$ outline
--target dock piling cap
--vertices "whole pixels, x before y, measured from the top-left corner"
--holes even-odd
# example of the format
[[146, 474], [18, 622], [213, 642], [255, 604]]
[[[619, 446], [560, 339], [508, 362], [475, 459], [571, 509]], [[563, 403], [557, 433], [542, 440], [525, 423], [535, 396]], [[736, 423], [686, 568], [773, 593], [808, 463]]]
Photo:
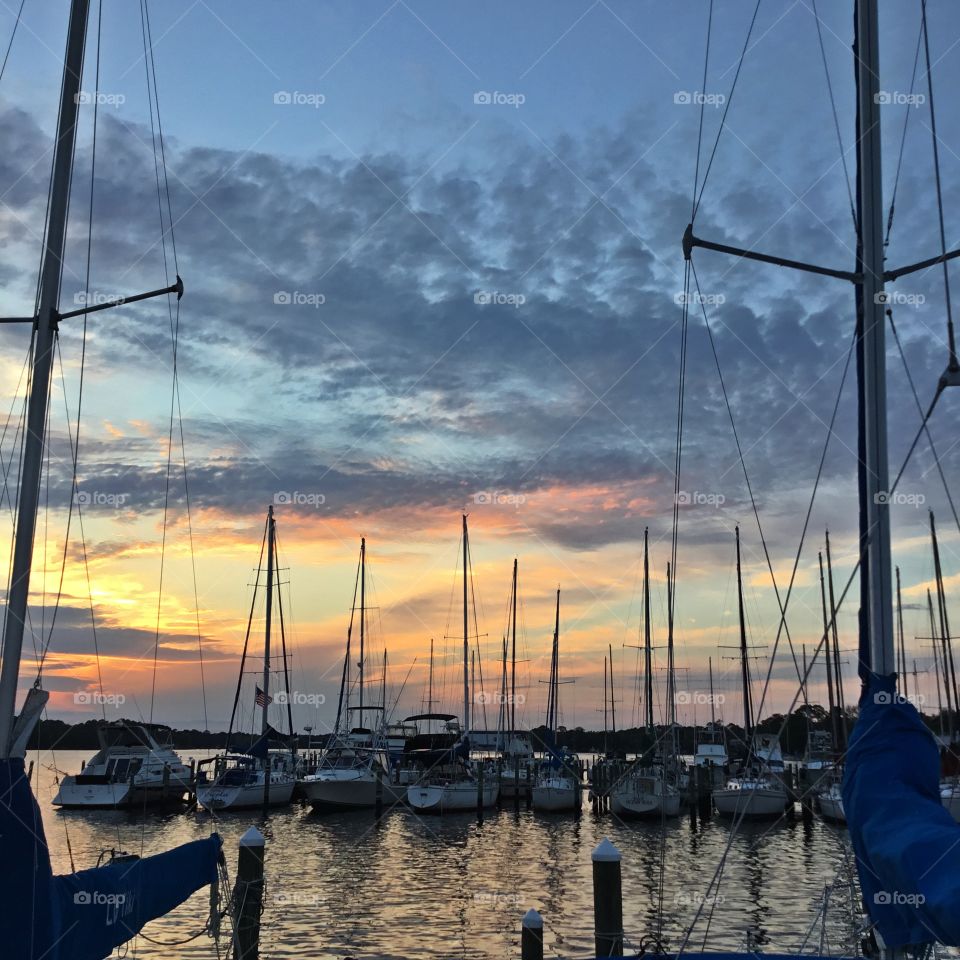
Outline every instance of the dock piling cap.
[[620, 862], [622, 858], [621, 854], [614, 844], [608, 838], [604, 838], [601, 842], [594, 850], [591, 858], [594, 863], [599, 862]]
[[525, 929], [531, 929], [542, 930], [543, 926], [543, 920], [541, 914], [535, 909], [531, 908], [524, 916], [522, 920], [522, 927]]
[[254, 847], [261, 847], [265, 846], [265, 839], [262, 833], [253, 825], [244, 833], [239, 842], [239, 846]]

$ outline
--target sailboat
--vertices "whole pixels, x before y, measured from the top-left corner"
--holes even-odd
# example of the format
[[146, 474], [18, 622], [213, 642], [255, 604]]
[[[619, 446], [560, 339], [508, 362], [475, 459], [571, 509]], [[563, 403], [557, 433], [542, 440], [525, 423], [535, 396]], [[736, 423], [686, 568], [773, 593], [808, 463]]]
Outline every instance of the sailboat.
[[744, 738], [749, 752], [739, 775], [729, 778], [723, 787], [713, 791], [713, 803], [720, 816], [756, 818], [781, 816], [790, 802], [782, 778], [784, 767], [778, 739], [774, 734], [755, 735], [742, 582], [739, 526], [736, 530], [736, 563], [740, 641], [740, 653], [744, 718]]
[[532, 789], [532, 807], [537, 810], [554, 812], [577, 809], [580, 804], [582, 787], [579, 772], [579, 759], [568, 752], [558, 750], [556, 744], [559, 710], [559, 641], [560, 619], [560, 588], [556, 592], [556, 606], [555, 625], [553, 637], [546, 723], [547, 753], [536, 777]]
[[[268, 509], [264, 537], [266, 542], [267, 562], [265, 621], [262, 687], [258, 684], [255, 689], [255, 702], [261, 711], [261, 733], [247, 752], [231, 752], [229, 746], [241, 693], [260, 571], [259, 563], [244, 646], [228, 736], [228, 746], [224, 754], [201, 762], [200, 766], [213, 765], [213, 777], [198, 780], [196, 792], [198, 804], [208, 810], [224, 811], [250, 808], [283, 806], [290, 803], [296, 783], [296, 757], [294, 748], [271, 749], [271, 742], [286, 740], [290, 744], [294, 743], [290, 697], [286, 697], [289, 737], [285, 738], [269, 724], [269, 708], [274, 699], [271, 695], [271, 651], [274, 589], [276, 566], [276, 523], [272, 504]], [[280, 606], [283, 667], [287, 676], [287, 660], [282, 623], [282, 606]]]
[[470, 659], [469, 606], [470, 562], [468, 519], [465, 513], [462, 518], [463, 656], [463, 696], [462, 739], [441, 758], [434, 759], [418, 782], [407, 786], [406, 801], [414, 811], [438, 813], [469, 810], [494, 806], [500, 789], [493, 773], [481, 783], [470, 765], [470, 747], [469, 738], [471, 711], [470, 696]]
[[[316, 809], [375, 808], [379, 802], [388, 806], [404, 800], [406, 790], [394, 786], [390, 773], [391, 766], [384, 724], [385, 702], [375, 706], [364, 702], [366, 649], [366, 540], [362, 537], [358, 567], [360, 606], [356, 609], [356, 588], [348, 630], [337, 715], [332, 739], [315, 771], [297, 780], [298, 791]], [[353, 618], [355, 611], [359, 613], [358, 703], [355, 709], [350, 705]], [[367, 711], [380, 715], [381, 720], [373, 727], [367, 725], [365, 718]], [[383, 701], [385, 701], [386, 657], [384, 653]], [[357, 726], [351, 725], [354, 713], [357, 717]]]
[[664, 745], [657, 743], [653, 709], [653, 672], [650, 604], [649, 533], [645, 528], [643, 564], [644, 573], [643, 592], [644, 620], [644, 700], [648, 749], [636, 759], [610, 788], [610, 806], [613, 813], [622, 817], [673, 817], [679, 814], [681, 806], [681, 795], [679, 787], [679, 769], [675, 741], [675, 699], [673, 685], [673, 646], [672, 587], [668, 565], [668, 633], [669, 641], [667, 727], [668, 742]]
[[105, 865], [66, 875], [54, 876], [40, 810], [25, 769], [25, 750], [48, 699], [39, 676], [23, 676], [30, 687], [18, 716], [16, 709], [24, 633], [27, 618], [37, 519], [47, 433], [48, 403], [58, 325], [66, 319], [131, 302], [183, 291], [181, 278], [166, 288], [116, 301], [62, 313], [59, 308], [80, 93], [90, 0], [71, 0], [43, 245], [37, 314], [26, 319], [33, 328], [29, 394], [20, 460], [16, 525], [7, 593], [0, 675], [0, 858], [4, 864], [0, 918], [0, 942], [5, 956], [26, 960], [67, 957], [71, 960], [98, 960], [137, 935], [148, 922], [172, 911], [199, 889], [217, 881], [223, 843], [217, 834], [151, 857], [114, 859]]
[[181, 802], [192, 786], [192, 772], [173, 749], [171, 729], [162, 725], [121, 720], [103, 724], [97, 729], [99, 751], [84, 764], [79, 774], [63, 776], [52, 804], [65, 809], [78, 808], [113, 808], [150, 805], [168, 802]]

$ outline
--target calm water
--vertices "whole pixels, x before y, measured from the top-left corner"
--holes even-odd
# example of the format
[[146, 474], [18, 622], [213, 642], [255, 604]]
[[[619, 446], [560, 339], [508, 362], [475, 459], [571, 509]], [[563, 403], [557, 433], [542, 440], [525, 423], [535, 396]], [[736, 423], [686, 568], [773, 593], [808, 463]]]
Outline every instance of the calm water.
[[[584, 809], [582, 816], [489, 810], [482, 825], [470, 814], [423, 818], [401, 808], [385, 815], [378, 827], [371, 812], [319, 815], [299, 805], [274, 812], [264, 820], [254, 811], [212, 818], [203, 812], [137, 815], [114, 811], [58, 812], [49, 803], [55, 791], [50, 754], [31, 755], [39, 767], [39, 796], [56, 872], [69, 872], [68, 838], [77, 870], [94, 865], [104, 847], [148, 855], [217, 830], [224, 839], [231, 880], [235, 877], [237, 841], [253, 823], [267, 836], [267, 887], [261, 957], [518, 958], [520, 917], [532, 906], [545, 916], [545, 956], [588, 957], [593, 951], [591, 850], [607, 835], [623, 853], [624, 923], [629, 944], [657, 931], [661, 861], [663, 865], [663, 941], [678, 947], [732, 834], [728, 825], [716, 819], [694, 827], [686, 816], [669, 823], [664, 834], [657, 824], [628, 823]], [[731, 845], [708, 933], [705, 910], [690, 942], [690, 949], [721, 949], [739, 949], [751, 941], [765, 951], [797, 949], [815, 920], [824, 889], [846, 859], [846, 832], [817, 820], [805, 826], [797, 820], [740, 827]], [[146, 931], [156, 940], [175, 941], [196, 932], [204, 923], [209, 901], [204, 889], [172, 915], [150, 925]], [[852, 886], [844, 879], [832, 892], [825, 945], [830, 953], [852, 950]], [[140, 939], [130, 945], [127, 956], [143, 958], [216, 957], [213, 942], [205, 936], [188, 945], [160, 947]], [[55, 758], [61, 770], [76, 773], [85, 754], [59, 751]], [[817, 923], [807, 949], [819, 947], [822, 926]], [[220, 952], [227, 954], [228, 938], [223, 937]]]

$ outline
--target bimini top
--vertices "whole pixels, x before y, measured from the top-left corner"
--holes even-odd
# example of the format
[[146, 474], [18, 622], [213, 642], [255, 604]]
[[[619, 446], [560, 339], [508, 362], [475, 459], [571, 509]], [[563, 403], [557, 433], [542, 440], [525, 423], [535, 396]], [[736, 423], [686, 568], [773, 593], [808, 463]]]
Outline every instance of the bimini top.
[[456, 714], [440, 713], [425, 713], [406, 717], [403, 721], [404, 723], [422, 720], [429, 720], [448, 721], [457, 719]]

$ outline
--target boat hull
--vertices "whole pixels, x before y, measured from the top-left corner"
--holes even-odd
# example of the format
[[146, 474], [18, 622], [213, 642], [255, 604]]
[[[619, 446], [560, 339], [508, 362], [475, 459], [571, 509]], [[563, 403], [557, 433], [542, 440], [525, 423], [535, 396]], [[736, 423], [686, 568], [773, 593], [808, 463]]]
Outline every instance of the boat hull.
[[[227, 786], [215, 784], [197, 787], [197, 801], [200, 806], [208, 810], [230, 810], [260, 808], [264, 806], [264, 788], [262, 783], [237, 786]], [[287, 806], [291, 801], [295, 784], [294, 779], [276, 782], [270, 784], [268, 807]]]
[[826, 820], [837, 823], [846, 823], [846, 817], [842, 797], [825, 794], [821, 794], [818, 798], [819, 809], [822, 817]]
[[948, 810], [956, 822], [960, 822], [960, 784], [954, 784], [949, 783], [941, 785], [941, 801], [944, 808]]
[[612, 790], [610, 797], [611, 812], [621, 817], [636, 818], [654, 817], [665, 816], [672, 817], [680, 815], [681, 798], [678, 793], [668, 793], [661, 795], [656, 793], [641, 791], [637, 792]]
[[166, 784], [160, 782], [148, 783], [110, 782], [84, 782], [86, 778], [67, 776], [62, 779], [60, 787], [52, 803], [62, 809], [112, 809], [131, 806], [181, 803], [190, 786], [189, 781], [173, 779]]
[[772, 818], [781, 816], [789, 805], [789, 799], [784, 791], [768, 788], [757, 789], [725, 789], [714, 791], [713, 796], [714, 807], [720, 816], [729, 817], [760, 818]]
[[480, 806], [485, 808], [493, 806], [496, 802], [499, 793], [497, 784], [484, 784], [481, 793], [476, 783], [466, 782], [446, 784], [424, 784], [412, 785], [407, 788], [406, 801], [413, 810], [422, 813], [438, 813], [475, 810]]
[[532, 790], [532, 805], [535, 810], [550, 812], [567, 811], [577, 809], [579, 787], [573, 785], [567, 786], [535, 785]]
[[[375, 808], [377, 804], [377, 787], [375, 778], [358, 777], [350, 779], [318, 778], [303, 778], [298, 783], [298, 788], [305, 799], [316, 809], [350, 809]], [[391, 806], [404, 801], [407, 788], [382, 780], [382, 802], [384, 806]]]

